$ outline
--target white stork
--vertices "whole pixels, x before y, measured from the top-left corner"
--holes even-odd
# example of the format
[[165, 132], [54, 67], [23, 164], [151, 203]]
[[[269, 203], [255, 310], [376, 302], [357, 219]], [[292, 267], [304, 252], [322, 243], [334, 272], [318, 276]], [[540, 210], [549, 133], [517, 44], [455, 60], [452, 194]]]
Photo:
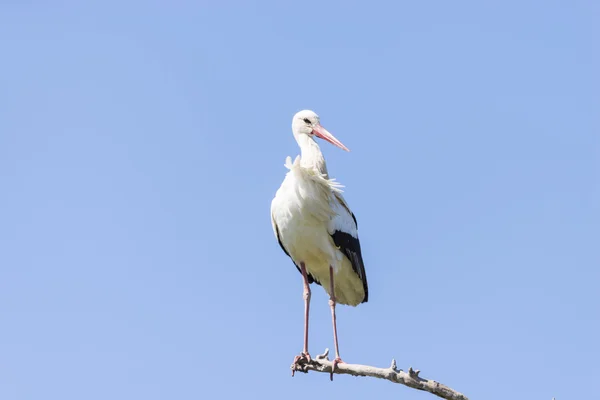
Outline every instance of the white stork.
[[314, 137], [320, 138], [344, 150], [350, 151], [320, 124], [319, 116], [314, 111], [304, 110], [294, 115], [292, 123], [293, 134], [301, 150], [301, 155], [292, 163], [288, 156], [285, 165], [289, 170], [271, 205], [271, 217], [274, 232], [282, 249], [292, 260], [302, 275], [304, 283], [303, 297], [305, 302], [304, 337], [303, 353], [294, 360], [304, 357], [309, 361], [308, 344], [308, 332], [309, 310], [311, 293], [309, 284], [314, 282], [324, 287], [330, 297], [329, 304], [331, 308], [335, 351], [336, 355], [332, 366], [342, 362], [339, 353], [337, 334], [335, 307], [337, 303], [355, 306], [368, 300], [368, 288], [358, 235], [356, 219], [342, 196], [339, 183], [329, 179], [325, 160]]

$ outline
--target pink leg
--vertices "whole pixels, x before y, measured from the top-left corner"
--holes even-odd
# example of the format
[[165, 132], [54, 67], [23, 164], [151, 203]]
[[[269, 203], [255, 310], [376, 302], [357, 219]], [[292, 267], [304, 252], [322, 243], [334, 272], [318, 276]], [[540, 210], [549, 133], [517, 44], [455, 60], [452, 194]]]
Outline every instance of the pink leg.
[[335, 308], [336, 304], [334, 288], [334, 274], [333, 267], [330, 266], [330, 297], [329, 304], [331, 309], [334, 339], [335, 353], [335, 359], [333, 360], [332, 371], [330, 375], [330, 380], [333, 380], [333, 374], [335, 370], [336, 365], [343, 362], [339, 355], [339, 351], [337, 334], [336, 317]]
[[309, 317], [309, 313], [311, 294], [306, 268], [304, 262], [301, 262], [300, 265], [304, 283], [303, 297], [305, 302], [304, 328], [304, 338], [303, 355], [307, 357], [310, 362], [310, 356], [308, 350], [308, 335]]
[[[303, 278], [304, 285], [303, 296], [305, 303], [304, 328], [304, 338], [303, 351], [300, 355], [296, 356], [294, 360], [295, 365], [300, 359], [305, 358], [309, 362], [312, 360], [308, 351], [308, 335], [309, 313], [310, 302], [311, 296], [311, 292], [308, 280], [308, 276], [304, 262], [300, 262], [300, 267]], [[295, 374], [292, 372], [292, 376]]]

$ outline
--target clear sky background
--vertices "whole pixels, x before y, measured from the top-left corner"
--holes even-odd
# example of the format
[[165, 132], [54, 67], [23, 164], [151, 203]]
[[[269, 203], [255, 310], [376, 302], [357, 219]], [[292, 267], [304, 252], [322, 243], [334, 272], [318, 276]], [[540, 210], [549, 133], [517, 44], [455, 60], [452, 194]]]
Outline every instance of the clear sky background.
[[[387, 367], [394, 356], [403, 370], [411, 367], [476, 399], [600, 399], [600, 249], [600, 102], [597, 1], [303, 2], [52, 2], [8, 0], [0, 3], [0, 398], [4, 400], [57, 400], [255, 398], [396, 398], [424, 400], [435, 396], [381, 380], [317, 374], [290, 376], [289, 364], [302, 347], [303, 306], [301, 277], [274, 239], [269, 216], [270, 203], [285, 174], [284, 159], [299, 152], [291, 132], [292, 114], [307, 107], [319, 113], [323, 124], [353, 151], [348, 153], [322, 143], [331, 175], [346, 185], [345, 196], [357, 216], [370, 288], [369, 302], [356, 308], [338, 307], [341, 354], [345, 361]], [[309, 346], [313, 356], [334, 345], [325, 291], [314, 285]]]

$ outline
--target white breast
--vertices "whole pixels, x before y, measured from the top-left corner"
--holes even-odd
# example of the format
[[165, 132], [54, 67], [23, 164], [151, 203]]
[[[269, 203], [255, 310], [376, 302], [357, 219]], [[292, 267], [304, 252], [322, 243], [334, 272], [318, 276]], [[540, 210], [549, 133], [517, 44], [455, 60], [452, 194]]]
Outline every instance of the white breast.
[[[287, 251], [295, 262], [305, 261], [309, 270], [313, 268], [314, 264], [328, 264], [324, 267], [326, 273], [330, 261], [334, 266], [342, 256], [336, 249], [328, 231], [328, 226], [336, 215], [336, 211], [331, 207], [332, 198], [338, 187], [329, 180], [299, 165], [299, 156], [292, 165], [289, 156], [285, 166], [290, 169], [271, 204], [271, 212], [274, 230], [276, 225], [279, 231], [279, 238]], [[312, 261], [311, 266], [308, 260]]]

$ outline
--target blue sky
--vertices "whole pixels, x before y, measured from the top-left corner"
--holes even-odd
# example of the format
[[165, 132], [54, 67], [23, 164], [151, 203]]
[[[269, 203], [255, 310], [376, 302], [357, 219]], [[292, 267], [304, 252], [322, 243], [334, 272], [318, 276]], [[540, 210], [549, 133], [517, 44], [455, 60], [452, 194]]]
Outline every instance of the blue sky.
[[[8, 400], [267, 398], [302, 399], [309, 391], [322, 397], [430, 399], [434, 396], [380, 380], [315, 374], [290, 377], [289, 365], [302, 346], [302, 278], [278, 246], [270, 226], [269, 204], [285, 174], [284, 159], [299, 152], [290, 130], [292, 114], [306, 107], [320, 113], [322, 124], [352, 150], [351, 154], [322, 143], [330, 174], [346, 186], [345, 196], [358, 219], [370, 290], [369, 302], [356, 308], [338, 307], [339, 350], [346, 361], [387, 367], [394, 356], [400, 368], [414, 367], [475, 399], [577, 399], [598, 397], [600, 317], [599, 265], [600, 189], [599, 96], [598, 3], [592, 1], [326, 2], [76, 2], [0, 2], [0, 323], [0, 398]], [[314, 286], [309, 346], [314, 355], [333, 345], [327, 299], [322, 289]]]

